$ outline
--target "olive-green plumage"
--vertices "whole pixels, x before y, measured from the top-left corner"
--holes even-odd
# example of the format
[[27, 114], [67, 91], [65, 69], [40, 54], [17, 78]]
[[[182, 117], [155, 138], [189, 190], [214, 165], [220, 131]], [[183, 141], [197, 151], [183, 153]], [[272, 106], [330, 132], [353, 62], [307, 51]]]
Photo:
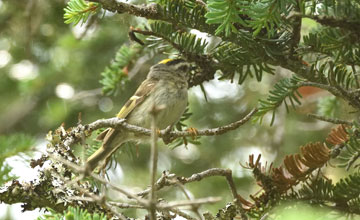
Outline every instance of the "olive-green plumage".
[[[154, 105], [163, 107], [159, 112], [156, 118], [156, 125], [159, 129], [163, 129], [175, 123], [179, 120], [185, 109], [187, 104], [187, 91], [188, 87], [186, 75], [189, 70], [189, 64], [181, 59], [168, 59], [162, 61], [156, 65], [152, 66], [146, 79], [144, 80], [135, 93], [126, 103], [117, 115], [120, 118], [125, 118], [127, 123], [146, 128], [151, 128], [151, 118], [150, 111]], [[95, 169], [99, 164], [105, 165], [112, 154], [124, 143], [133, 140], [141, 141], [148, 138], [144, 136], [134, 135], [133, 133], [119, 129], [108, 128], [97, 137], [97, 139], [103, 141], [102, 146], [92, 155], [88, 158], [87, 163], [91, 170]]]

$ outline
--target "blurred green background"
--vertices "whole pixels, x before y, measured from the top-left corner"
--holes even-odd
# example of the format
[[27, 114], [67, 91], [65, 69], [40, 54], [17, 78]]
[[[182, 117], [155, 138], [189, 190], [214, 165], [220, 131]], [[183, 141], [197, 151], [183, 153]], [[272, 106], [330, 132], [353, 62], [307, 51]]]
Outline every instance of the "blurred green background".
[[[129, 26], [145, 21], [125, 14], [115, 14], [107, 13], [89, 21], [91, 25], [74, 26], [64, 24], [63, 16], [66, 0], [0, 0], [0, 134], [4, 137], [9, 137], [15, 134], [25, 134], [35, 138], [33, 151], [44, 151], [46, 132], [55, 129], [63, 123], [68, 127], [76, 125], [80, 111], [83, 123], [89, 123], [97, 119], [113, 117], [142, 81], [149, 67], [168, 55], [158, 54], [144, 64], [140, 72], [116, 96], [105, 96], [101, 94], [100, 74], [113, 58], [117, 50], [124, 44], [129, 44], [128, 34]], [[323, 141], [332, 126], [327, 123], [315, 121], [306, 117], [306, 113], [317, 111], [317, 102], [320, 97], [327, 97], [327, 93], [304, 90], [303, 105], [287, 114], [283, 106], [277, 113], [275, 126], [269, 127], [270, 114], [262, 125], [249, 123], [236, 130], [218, 137], [202, 137], [200, 145], [179, 146], [173, 150], [161, 144], [159, 155], [159, 175], [165, 169], [182, 177], [214, 167], [231, 168], [240, 194], [245, 198], [259, 190], [250, 172], [239, 165], [246, 163], [250, 154], [262, 154], [262, 161], [280, 165], [285, 154], [298, 153], [300, 146], [312, 141]], [[187, 124], [198, 129], [215, 127], [227, 124], [242, 118], [256, 105], [259, 98], [264, 98], [271, 87], [278, 79], [291, 74], [279, 68], [275, 76], [267, 75], [261, 83], [249, 78], [242, 86], [228, 81], [213, 80], [204, 84], [208, 97], [206, 101], [199, 87], [189, 89], [189, 104], [192, 115]], [[133, 148], [124, 152], [117, 156], [119, 163], [117, 167], [109, 172], [110, 179], [121, 186], [135, 192], [145, 188], [149, 182], [149, 145], [140, 145], [138, 157]], [[195, 198], [210, 196], [220, 196], [224, 199], [217, 204], [204, 206], [203, 210], [208, 209], [214, 213], [232, 199], [225, 178], [213, 177], [208, 179], [186, 185], [186, 189]], [[40, 153], [34, 153], [29, 156], [7, 158], [6, 162], [15, 168], [12, 174], [21, 176], [30, 169], [27, 161], [32, 157], [38, 157]], [[20, 213], [19, 206], [11, 212], [8, 206], [0, 205], [0, 217], [4, 219], [24, 219], [24, 214]], [[172, 200], [185, 198], [180, 189], [166, 189], [161, 191], [160, 196]], [[310, 20], [304, 20], [303, 33], [307, 32], [316, 24]], [[335, 180], [342, 176], [333, 169], [329, 176]], [[142, 215], [141, 211], [127, 211], [129, 216]], [[121, 201], [122, 197], [114, 192], [110, 194], [113, 199]], [[30, 217], [38, 215], [36, 210]], [[131, 1], [136, 4], [143, 1]]]

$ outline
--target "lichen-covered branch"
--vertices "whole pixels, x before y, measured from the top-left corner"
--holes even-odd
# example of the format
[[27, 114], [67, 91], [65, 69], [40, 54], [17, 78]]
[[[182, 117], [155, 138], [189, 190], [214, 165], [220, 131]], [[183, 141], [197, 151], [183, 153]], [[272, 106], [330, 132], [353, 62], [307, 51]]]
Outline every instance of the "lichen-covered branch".
[[66, 208], [65, 203], [56, 203], [57, 199], [55, 194], [50, 193], [47, 191], [53, 187], [49, 181], [41, 181], [37, 183], [21, 183], [17, 180], [13, 180], [0, 188], [0, 202], [7, 204], [23, 203], [22, 207], [24, 211], [29, 211], [33, 210], [37, 208], [50, 208], [58, 212], [63, 212]]
[[[95, 196], [97, 193], [88, 182], [83, 179], [85, 176], [89, 175], [97, 181], [135, 200], [138, 205], [149, 209], [149, 202], [136, 195], [130, 193], [105, 180], [96, 174], [88, 172], [86, 165], [82, 166], [78, 157], [73, 154], [71, 148], [74, 144], [83, 142], [91, 133], [97, 129], [105, 127], [122, 128], [140, 134], [151, 136], [151, 130], [136, 126], [127, 124], [125, 119], [112, 118], [99, 120], [87, 125], [78, 124], [76, 127], [66, 130], [62, 126], [54, 132], [49, 132], [47, 138], [49, 142], [47, 150], [48, 154], [44, 154], [40, 159], [31, 161], [31, 167], [41, 166], [42, 168], [39, 172], [40, 179], [27, 183], [20, 183], [15, 180], [0, 189], [0, 201], [8, 204], [23, 203], [24, 211], [39, 208], [51, 208], [60, 213], [67, 209], [68, 206], [77, 206], [92, 212], [104, 213], [109, 217], [116, 216], [123, 218], [122, 214], [117, 212], [108, 202], [104, 203], [101, 197]], [[183, 131], [170, 131], [167, 129], [157, 132], [158, 136], [166, 140], [173, 140], [178, 137], [193, 136], [206, 136], [219, 135], [236, 129], [248, 121], [257, 110], [254, 109], [242, 119], [231, 124], [211, 129]], [[231, 175], [231, 170], [214, 168], [192, 176], [188, 178], [177, 178], [177, 184], [185, 184], [189, 182], [199, 181], [210, 176], [225, 176], [228, 182], [235, 201], [239, 198], [233, 181]], [[205, 198], [202, 200], [178, 201], [163, 205], [156, 203], [155, 206], [156, 210], [171, 211], [178, 211], [180, 216], [187, 216], [175, 207], [186, 205], [195, 206], [206, 203], [213, 203], [219, 199]], [[157, 181], [154, 185], [154, 191], [166, 186]], [[172, 185], [167, 178], [167, 185]], [[79, 200], [73, 198], [85, 197]], [[45, 165], [47, 161], [51, 162]]]
[[[22, 203], [23, 211], [30, 211], [39, 208], [52, 209], [59, 213], [63, 212], [70, 206], [76, 206], [86, 210], [91, 213], [95, 212], [102, 213], [109, 217], [111, 217], [115, 215], [113, 211], [103, 206], [98, 204], [94, 201], [82, 201], [69, 199], [69, 197], [81, 195], [80, 191], [70, 188], [60, 188], [65, 184], [64, 181], [56, 177], [53, 173], [57, 172], [56, 169], [63, 169], [60, 164], [52, 165], [39, 173], [39, 178], [33, 181], [22, 183], [16, 180], [9, 182], [0, 188], [0, 203], [11, 204]], [[93, 190], [89, 184], [85, 182], [86, 183], [74, 183], [84, 190], [93, 191]]]
[[[121, 188], [102, 178], [98, 175], [93, 173], [88, 173], [86, 167], [79, 166], [69, 161], [63, 159], [54, 155], [50, 154], [50, 157], [62, 163], [66, 166], [73, 170], [75, 173], [79, 175], [78, 179], [70, 181], [65, 184], [67, 187], [71, 187], [75, 183], [81, 180], [88, 174], [93, 178], [98, 181], [108, 186], [114, 190], [131, 198], [136, 200], [137, 204], [119, 204], [110, 202], [106, 202], [106, 198], [95, 195], [89, 193], [83, 189], [78, 189], [84, 194], [90, 197], [84, 197], [79, 201], [87, 201], [96, 202], [101, 204], [106, 207], [110, 210], [112, 210], [114, 205], [119, 207], [126, 208], [133, 208], [148, 209], [150, 212], [155, 212], [157, 210], [167, 211], [171, 211], [178, 214], [183, 217], [190, 217], [186, 219], [194, 219], [176, 208], [186, 206], [196, 206], [204, 204], [209, 204], [217, 202], [222, 199], [218, 197], [210, 197], [192, 200], [190, 201], [177, 201], [166, 203], [160, 203], [157, 201], [151, 201], [152, 198], [150, 196], [150, 201], [145, 200]], [[156, 191], [156, 184], [152, 184], [155, 186], [150, 187], [150, 192], [155, 193]], [[123, 218], [122, 214], [115, 211], [112, 212], [118, 215], [118, 217]], [[231, 174], [231, 170], [226, 170], [224, 175]], [[154, 213], [149, 216], [155, 217]], [[73, 199], [75, 197], [70, 197]]]
[[120, 14], [124, 13], [128, 13], [139, 17], [143, 17], [148, 19], [161, 20], [168, 21], [168, 19], [162, 15], [160, 10], [159, 9], [157, 4], [152, 4], [145, 6], [140, 6], [128, 3], [118, 1], [114, 0], [90, 0], [93, 2], [101, 3], [103, 8], [111, 12], [116, 12]]

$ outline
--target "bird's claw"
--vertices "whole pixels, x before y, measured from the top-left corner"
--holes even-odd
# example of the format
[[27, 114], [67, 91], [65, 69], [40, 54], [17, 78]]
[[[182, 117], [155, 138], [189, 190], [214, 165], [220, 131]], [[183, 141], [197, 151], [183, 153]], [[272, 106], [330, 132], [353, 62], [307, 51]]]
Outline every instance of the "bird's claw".
[[187, 128], [187, 130], [190, 134], [193, 140], [194, 139], [196, 138], [196, 135], [197, 137], [199, 133], [197, 129], [192, 127], [188, 127], [190, 128]]

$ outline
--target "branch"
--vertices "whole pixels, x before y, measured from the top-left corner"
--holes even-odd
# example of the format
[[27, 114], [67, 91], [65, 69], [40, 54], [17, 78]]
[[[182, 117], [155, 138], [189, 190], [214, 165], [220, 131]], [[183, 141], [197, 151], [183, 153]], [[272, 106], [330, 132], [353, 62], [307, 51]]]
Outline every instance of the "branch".
[[208, 81], [214, 79], [214, 74], [218, 68], [215, 63], [209, 55], [201, 54], [196, 54], [185, 52], [184, 51], [184, 50], [180, 45], [175, 43], [165, 35], [163, 34], [156, 33], [152, 31], [137, 29], [135, 29], [131, 27], [131, 31], [129, 32], [130, 36], [133, 36], [133, 40], [141, 44], [143, 44], [142, 40], [137, 39], [134, 33], [138, 33], [147, 36], [155, 36], [161, 38], [167, 42], [174, 48], [180, 52], [185, 56], [187, 60], [195, 63], [203, 70], [194, 74], [191, 74], [191, 77], [189, 77], [188, 82], [189, 87], [192, 87], [197, 85], [201, 85], [204, 81]]
[[[157, 191], [167, 186], [175, 186], [180, 182], [181, 184], [185, 184], [197, 181], [200, 181], [205, 178], [213, 176], [224, 176], [228, 182], [231, 191], [234, 198], [235, 199], [239, 198], [238, 197], [237, 190], [236, 191], [235, 185], [232, 179], [232, 171], [229, 169], [215, 168], [214, 168], [198, 173], [194, 174], [188, 178], [184, 177], [177, 177], [173, 174], [168, 174], [164, 172], [160, 179], [155, 183], [155, 187]], [[150, 193], [150, 188], [147, 189], [138, 193], [137, 194], [137, 195], [143, 197]]]
[[[121, 213], [120, 213], [116, 210], [114, 206], [110, 205], [106, 200], [105, 196], [100, 196], [90, 192], [87, 190], [81, 187], [76, 184], [77, 182], [82, 180], [85, 176], [82, 174], [78, 177], [73, 180], [66, 180], [65, 177], [58, 175], [60, 174], [52, 173], [52, 175], [56, 175], [59, 179], [63, 180], [64, 184], [58, 187], [64, 190], [71, 189], [73, 188], [80, 191], [82, 196], [74, 196], [68, 197], [68, 199], [73, 200], [74, 200], [74, 202], [82, 201], [86, 201], [92, 203], [96, 203], [100, 206], [105, 207], [120, 219], [123, 220], [127, 220], [128, 218]], [[89, 196], [87, 197], [83, 197], [84, 195]]]
[[[238, 128], [250, 120], [253, 115], [257, 112], [257, 109], [255, 108], [243, 118], [240, 120], [224, 126], [217, 127], [217, 128], [198, 130], [194, 133], [193, 131], [170, 131], [170, 132], [165, 129], [159, 132], [159, 137], [163, 138], [164, 142], [167, 143], [179, 137], [189, 137], [189, 136], [193, 137], [194, 135], [199, 136], [213, 136], [220, 135]], [[91, 132], [100, 128], [110, 127], [114, 128], [118, 128], [120, 127], [138, 134], [146, 135], [147, 136], [151, 136], [151, 130], [141, 127], [129, 124], [125, 122], [126, 120], [115, 117], [108, 119], [101, 119], [94, 122], [88, 125], [83, 126], [87, 132]]]
[[[130, 208], [143, 209], [147, 209], [146, 207], [139, 205], [128, 204], [126, 203], [114, 202], [110, 201], [109, 204], [110, 204], [117, 207], [124, 209]], [[183, 217], [188, 220], [198, 220], [194, 218], [186, 213], [182, 211], [177, 208], [171, 207], [167, 207], [163, 209], [166, 209], [178, 215]], [[162, 202], [163, 204], [163, 201]]]
[[[340, 19], [335, 17], [330, 16], [318, 15], [304, 15], [300, 13], [295, 13], [291, 15], [292, 17], [309, 18], [314, 20], [322, 25], [337, 28], [344, 29], [351, 32], [355, 35], [360, 36], [360, 34], [358, 30], [360, 30], [360, 22], [357, 20]], [[352, 39], [357, 39], [358, 42], [358, 38], [354, 38]]]
[[[292, 26], [293, 31], [292, 36], [293, 34], [291, 41], [290, 54], [292, 55], [294, 54], [295, 56], [295, 51], [298, 46], [299, 43], [301, 38], [301, 34], [302, 18], [300, 17], [295, 17], [295, 19], [293, 19]], [[300, 12], [300, 1], [297, 1], [297, 3], [295, 7], [295, 10], [298, 12]]]
[[111, 188], [128, 197], [134, 199], [140, 204], [144, 206], [147, 206], [147, 201], [146, 201], [131, 193], [118, 187], [115, 185], [107, 181], [103, 178], [98, 175], [93, 173], [94, 172], [88, 172], [88, 169], [87, 171], [86, 167], [79, 166], [74, 163], [73, 163], [62, 158], [52, 154], [49, 151], [49, 156], [54, 159], [62, 163], [68, 167], [73, 170], [77, 173], [85, 175], [86, 174], [88, 174], [93, 178], [101, 183], [105, 185], [107, 185]]
[[[144, 200], [136, 195], [135, 195], [120, 188], [107, 181], [98, 175], [91, 172], [90, 176], [102, 183], [119, 192], [131, 198], [137, 200], [138, 204], [117, 203], [111, 202], [107, 202], [104, 197], [99, 196], [94, 194], [91, 194], [83, 189], [78, 189], [85, 194], [91, 197], [83, 197], [78, 200], [84, 201], [88, 201], [95, 202], [101, 204], [110, 210], [117, 215], [120, 219], [126, 219], [123, 215], [115, 210], [113, 206], [116, 206], [122, 208], [126, 208], [147, 209], [150, 211], [155, 213], [156, 210], [171, 211], [187, 219], [194, 220], [194, 218], [181, 211], [176, 207], [187, 206], [192, 206], [196, 205], [209, 204], [217, 202], [222, 199], [218, 197], [210, 197], [188, 201], [189, 200], [181, 201], [176, 201], [165, 204], [161, 204], [156, 201], [152, 204], [152, 202]], [[56, 156], [50, 153], [50, 157], [62, 163], [73, 170], [77, 173], [80, 174], [79, 178], [67, 183], [67, 185], [72, 185], [85, 177], [84, 175], [88, 173], [86, 167], [82, 167], [75, 164], [62, 158]], [[156, 184], [153, 184], [155, 187], [151, 187], [150, 189], [154, 194], [156, 185]], [[80, 197], [70, 197], [72, 199], [76, 199]]]
[[[205, 178], [215, 176], [224, 176], [227, 181], [234, 200], [237, 206], [241, 213], [242, 218], [245, 219], [244, 214], [243, 206], [240, 204], [243, 199], [238, 193], [234, 182], [232, 176], [232, 171], [229, 169], [216, 168], [212, 168], [202, 172], [194, 174], [188, 178], [184, 177], [177, 177], [173, 174], [169, 174], [164, 171], [162, 175], [155, 184], [156, 191], [168, 186], [176, 186], [180, 183], [185, 185], [185, 184], [197, 181], [201, 181]], [[145, 190], [138, 193], [136, 195], [143, 197], [149, 194], [151, 187]], [[185, 204], [190, 204], [196, 200], [190, 200]]]
[[[158, 20], [168, 22], [179, 29], [184, 28], [192, 28], [215, 36], [216, 25], [210, 25], [206, 24], [199, 25], [194, 22], [187, 22], [167, 16], [162, 11], [167, 10], [156, 4], [151, 4], [143, 6], [140, 6], [114, 0], [90, 0], [93, 2], [101, 3], [103, 8], [112, 12], [123, 13], [128, 13], [132, 15], [149, 19]], [[277, 56], [276, 58], [272, 57], [264, 56], [265, 50], [261, 47], [254, 47], [257, 49], [249, 48], [251, 52], [256, 53], [256, 57], [261, 59], [263, 62], [268, 63], [274, 66], [280, 66], [292, 71], [297, 74], [312, 82], [320, 82], [320, 81], [309, 67], [303, 64], [300, 59], [296, 59], [296, 57], [289, 58], [286, 54]], [[210, 62], [203, 62], [201, 67], [205, 67], [204, 71], [192, 82], [188, 85], [198, 85], [205, 81], [210, 79], [213, 77], [214, 71], [210, 71], [206, 67]], [[233, 33], [229, 36], [221, 36], [222, 40], [225, 41], [231, 42], [241, 47], [247, 48], [249, 46], [248, 42], [244, 41], [242, 37], [238, 37], [237, 33]], [[302, 24], [299, 22], [295, 22], [294, 27], [294, 35], [292, 41], [292, 46], [295, 47], [300, 35], [297, 33]], [[306, 16], [296, 12], [288, 18]], [[253, 40], [260, 45], [264, 43], [259, 39]], [[273, 46], [278, 47], [277, 43], [274, 40]], [[352, 30], [355, 30], [352, 25], [349, 26]], [[336, 23], [340, 25], [341, 21]], [[360, 105], [356, 107], [360, 108]]]
[[196, 205], [208, 204], [215, 203], [221, 201], [221, 197], [206, 197], [208, 198], [197, 199], [189, 201], [189, 200], [178, 201], [170, 202], [167, 204], [163, 205], [159, 205], [159, 207], [164, 208], [169, 208], [185, 206], [192, 206]]
[[331, 93], [335, 96], [339, 97], [343, 97], [340, 91], [336, 90], [338, 89], [334, 87], [329, 85], [313, 82], [300, 82], [298, 85], [299, 87], [308, 86], [316, 87], [327, 91]]
[[143, 17], [149, 19], [168, 21], [170, 20], [165, 18], [167, 17], [162, 15], [161, 10], [159, 10], [160, 5], [159, 7], [157, 4], [150, 4], [146, 6], [140, 6], [127, 3], [114, 0], [91, 0], [89, 1], [94, 2], [101, 3], [103, 8], [111, 12], [116, 12], [120, 14], [124, 13], [128, 13], [139, 17]]
[[[114, 216], [115, 212], [112, 211], [112, 207], [106, 204], [102, 206], [98, 204], [98, 200], [86, 203], [86, 201], [78, 205], [77, 201], [69, 199], [80, 195], [78, 189], [75, 194], [70, 190], [62, 190], [54, 184], [64, 185], [64, 181], [55, 176], [44, 174], [53, 172], [68, 179], [72, 171], [63, 168], [65, 165], [83, 176], [89, 175], [96, 180], [105, 185], [131, 198], [136, 200], [139, 205], [149, 208], [148, 200], [144, 200], [126, 191], [107, 181], [103, 178], [93, 173], [89, 173], [86, 166], [79, 166], [80, 160], [72, 154], [71, 146], [82, 141], [97, 129], [105, 127], [112, 127], [114, 128], [121, 127], [140, 134], [151, 135], [151, 130], [125, 123], [125, 119], [113, 118], [108, 119], [98, 120], [90, 124], [86, 125], [79, 124], [75, 127], [67, 130], [61, 126], [54, 132], [48, 132], [47, 139], [49, 140], [48, 149], [48, 155], [43, 155], [40, 159], [31, 161], [31, 167], [41, 166], [50, 158], [54, 160], [39, 172], [40, 180], [22, 184], [15, 180], [8, 185], [1, 188], [0, 193], [0, 201], [9, 204], [20, 203], [24, 203], [23, 207], [24, 211], [50, 207], [60, 213], [67, 209], [68, 206], [78, 206], [91, 212], [101, 212], [105, 213], [109, 216]], [[205, 130], [198, 131], [196, 135], [205, 136], [219, 135], [232, 130], [236, 129], [248, 121], [257, 110], [253, 109], [249, 114], [239, 121], [221, 127]], [[219, 175], [226, 176], [233, 195], [236, 200], [237, 194], [231, 175], [231, 170], [214, 169], [216, 170], [206, 172], [193, 176], [188, 179], [181, 179], [180, 183], [184, 184], [185, 182], [194, 181], [199, 181], [202, 178], [213, 175]], [[170, 132], [166, 129], [159, 132], [159, 136], [165, 139], [166, 136], [172, 138], [189, 136], [193, 136], [194, 132], [188, 131], [174, 132]], [[71, 184], [78, 184], [79, 186], [92, 192], [90, 185], [86, 182], [77, 181]], [[159, 188], [159, 180], [154, 185], [157, 191]], [[156, 208], [161, 208], [157, 203]], [[200, 174], [200, 179], [194, 179], [199, 177]], [[172, 209], [165, 209], [168, 211]], [[39, 195], [45, 195], [40, 197]]]
[[[63, 213], [69, 206], [76, 206], [86, 210], [90, 213], [98, 212], [99, 213], [103, 213], [110, 218], [115, 215], [114, 211], [105, 206], [97, 204], [96, 201], [85, 201], [80, 203], [69, 199], [72, 196], [81, 196], [78, 190], [62, 189], [59, 186], [65, 185], [64, 181], [56, 177], [56, 171], [65, 168], [60, 165], [51, 164], [50, 167], [47, 167], [39, 171], [39, 178], [34, 181], [24, 183], [20, 183], [17, 179], [9, 182], [0, 188], [0, 203], [11, 204], [21, 203], [22, 211], [30, 211], [38, 208], [42, 208], [46, 209], [50, 208], [59, 213]], [[86, 183], [75, 182], [74, 184], [83, 190], [91, 191], [90, 184]]]
[[[345, 100], [356, 109], [360, 109], [360, 102], [356, 93], [344, 89], [340, 86], [335, 83], [333, 85], [326, 80], [319, 77], [311, 69], [308, 64], [304, 63], [301, 59], [287, 59], [283, 60], [280, 66], [291, 71], [300, 76], [308, 80], [310, 82], [303, 82], [298, 85], [303, 86], [312, 86], [327, 90], [335, 96], [341, 98]], [[333, 75], [335, 74], [330, 74]]]
[[308, 114], [307, 116], [311, 118], [317, 119], [323, 121], [324, 121], [335, 124], [342, 124], [353, 125], [353, 122], [340, 119], [336, 119], [323, 116], [314, 114]]
[[[34, 210], [37, 208], [46, 208], [48, 207], [60, 213], [67, 209], [64, 203], [56, 203], [56, 197], [47, 197], [44, 195], [50, 195], [45, 191], [49, 189], [49, 187], [41, 182], [39, 183], [21, 184], [18, 180], [14, 180], [9, 182], [0, 188], [0, 203], [10, 204], [23, 203], [22, 207], [22, 211], [29, 211]], [[28, 196], [32, 194], [34, 196]]]
[[[102, 4], [103, 9], [116, 13], [128, 13], [132, 15], [149, 19], [163, 21], [170, 23], [178, 30], [196, 29], [202, 32], [217, 36], [216, 31], [218, 25], [208, 24], [204, 21], [199, 23], [191, 21], [184, 21], [174, 16], [168, 16], [169, 9], [158, 4], [149, 4], [144, 6], [140, 6], [114, 0], [91, 0], [89, 1], [100, 3]], [[250, 51], [256, 55], [252, 55], [255, 61], [260, 59], [264, 62], [272, 62], [271, 65], [279, 65], [280, 61], [287, 59], [282, 56], [275, 60], [274, 57], [266, 56], [267, 52], [261, 44], [266, 43], [267, 45], [271, 44], [275, 47], [279, 47], [278, 43], [261, 39], [254, 39], [255, 44], [249, 44], [249, 40], [245, 41], [243, 37], [239, 37], [237, 33], [232, 33], [228, 36], [220, 36], [222, 40], [231, 42]], [[213, 65], [217, 62], [210, 62], [210, 60], [203, 62], [203, 57], [199, 56], [195, 56], [190, 60], [198, 63], [197, 64], [204, 70], [195, 76], [189, 84], [191, 86], [198, 85], [205, 81], [213, 79], [216, 70], [220, 69]], [[244, 29], [248, 38], [251, 36], [249, 32], [248, 27], [244, 27], [237, 24], [237, 29]], [[205, 16], [207, 10], [203, 10], [199, 16]], [[222, 69], [227, 71], [228, 65]], [[201, 5], [201, 1], [197, 1], [198, 5]], [[189, 11], [189, 15], [193, 12]], [[249, 56], [252, 53], [248, 53]], [[215, 71], [212, 71], [216, 67]], [[207, 8], [202, 6], [200, 7]]]

